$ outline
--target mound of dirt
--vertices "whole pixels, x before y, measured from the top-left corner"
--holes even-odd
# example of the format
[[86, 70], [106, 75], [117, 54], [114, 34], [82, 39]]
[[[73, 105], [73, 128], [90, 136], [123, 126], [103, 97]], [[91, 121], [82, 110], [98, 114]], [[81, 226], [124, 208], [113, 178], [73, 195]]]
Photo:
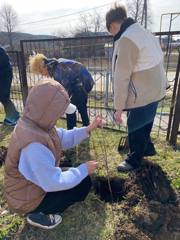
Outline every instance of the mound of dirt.
[[0, 146], [0, 167], [4, 164], [7, 152], [7, 148], [3, 146]]
[[[160, 166], [152, 162], [148, 161], [144, 161], [144, 163], [142, 167], [130, 173], [130, 181], [131, 185], [133, 181], [139, 186], [140, 190], [144, 195], [147, 199], [152, 200], [158, 201], [164, 204], [171, 203], [175, 203], [177, 197], [172, 187], [171, 188], [170, 182], [166, 174], [161, 168]], [[128, 185], [127, 183], [127, 187], [128, 189]]]
[[[94, 181], [94, 185], [95, 193], [99, 195], [101, 200], [108, 202], [120, 202], [120, 207], [115, 210], [117, 215], [121, 215], [123, 214], [128, 217], [124, 219], [120, 218], [116, 226], [115, 239], [132, 240], [175, 240], [180, 239], [180, 209], [177, 196], [170, 184], [170, 182], [160, 166], [149, 161], [145, 161], [142, 167], [129, 173], [127, 179], [123, 179], [116, 177], [114, 178], [110, 177], [108, 182], [107, 178], [103, 177], [97, 177]], [[109, 182], [111, 186], [111, 192], [109, 189]]]

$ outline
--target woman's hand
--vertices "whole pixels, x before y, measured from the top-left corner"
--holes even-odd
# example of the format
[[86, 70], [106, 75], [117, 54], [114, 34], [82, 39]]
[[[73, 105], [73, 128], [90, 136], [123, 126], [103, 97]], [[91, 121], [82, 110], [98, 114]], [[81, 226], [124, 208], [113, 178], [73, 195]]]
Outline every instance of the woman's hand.
[[122, 110], [116, 110], [115, 114], [114, 112], [114, 117], [116, 121], [116, 123], [121, 124], [122, 122]]
[[87, 126], [87, 130], [88, 134], [92, 131], [98, 127], [102, 127], [103, 121], [102, 122], [102, 117], [98, 115], [98, 116], [95, 117], [91, 123]]

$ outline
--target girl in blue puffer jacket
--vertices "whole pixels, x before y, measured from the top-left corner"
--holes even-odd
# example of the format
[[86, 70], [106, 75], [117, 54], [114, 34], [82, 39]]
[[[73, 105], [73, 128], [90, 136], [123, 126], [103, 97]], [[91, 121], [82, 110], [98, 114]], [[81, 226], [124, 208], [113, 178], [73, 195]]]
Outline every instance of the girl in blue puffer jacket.
[[[88, 93], [93, 89], [94, 81], [91, 75], [85, 67], [81, 63], [74, 60], [67, 59], [61, 58], [57, 59], [53, 58], [50, 59], [42, 54], [37, 54], [30, 57], [30, 68], [31, 72], [45, 76], [50, 76], [63, 85], [69, 94], [71, 101], [77, 108], [81, 116], [82, 120], [83, 126], [89, 126], [89, 117], [87, 111], [87, 107]], [[76, 113], [67, 115], [67, 129], [71, 129], [76, 126]]]

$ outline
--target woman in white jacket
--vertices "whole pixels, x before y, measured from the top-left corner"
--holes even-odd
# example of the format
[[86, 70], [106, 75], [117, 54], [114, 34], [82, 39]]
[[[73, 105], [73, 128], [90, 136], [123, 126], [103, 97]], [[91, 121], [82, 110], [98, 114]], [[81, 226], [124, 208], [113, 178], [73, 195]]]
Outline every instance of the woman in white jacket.
[[128, 128], [128, 138], [130, 151], [127, 158], [118, 167], [118, 171], [127, 171], [139, 167], [144, 156], [154, 155], [156, 152], [153, 143], [151, 142], [150, 135], [158, 104], [158, 103], [165, 95], [166, 86], [167, 82], [163, 66], [163, 54], [157, 39], [152, 34], [137, 23], [131, 18], [127, 18], [127, 13], [125, 7], [122, 5], [116, 6], [109, 10], [106, 15], [106, 24], [108, 31], [114, 36], [114, 49], [112, 61], [113, 82], [114, 88], [114, 94], [115, 118], [118, 123], [121, 123], [121, 115], [124, 110], [128, 111], [128, 118], [127, 122]]

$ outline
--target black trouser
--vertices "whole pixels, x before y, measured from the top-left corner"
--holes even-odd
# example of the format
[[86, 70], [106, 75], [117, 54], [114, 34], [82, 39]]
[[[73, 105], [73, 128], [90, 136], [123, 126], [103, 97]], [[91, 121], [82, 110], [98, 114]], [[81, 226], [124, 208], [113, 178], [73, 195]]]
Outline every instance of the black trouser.
[[[87, 106], [88, 94], [86, 93], [81, 89], [76, 89], [75, 93], [72, 95], [71, 99], [71, 103], [75, 105], [77, 108], [77, 109], [81, 116], [83, 126], [88, 126], [89, 124], [89, 118], [87, 110]], [[67, 129], [73, 129], [76, 125], [77, 120], [76, 113], [72, 113], [74, 114], [67, 114]]]
[[126, 161], [136, 168], [140, 166], [141, 165], [141, 161], [143, 158], [145, 150], [151, 145], [153, 144], [151, 141], [150, 135], [152, 128], [157, 108], [158, 104], [159, 103], [155, 102], [150, 104], [143, 107], [138, 108], [130, 110], [128, 113], [128, 118], [127, 122], [128, 128], [128, 139], [130, 152]]
[[10, 99], [10, 92], [13, 75], [12, 74], [12, 69], [13, 68], [9, 67], [5, 69], [0, 69], [0, 102], [3, 104], [6, 115], [5, 118], [11, 121], [15, 121], [19, 118], [19, 114], [16, 109], [13, 103]]
[[71, 189], [62, 191], [52, 192], [48, 192], [41, 203], [40, 204], [33, 212], [41, 212], [45, 214], [52, 214], [61, 213], [65, 210], [70, 206], [77, 202], [84, 201], [90, 190], [92, 184], [89, 176], [87, 176], [82, 182], [75, 187]]

